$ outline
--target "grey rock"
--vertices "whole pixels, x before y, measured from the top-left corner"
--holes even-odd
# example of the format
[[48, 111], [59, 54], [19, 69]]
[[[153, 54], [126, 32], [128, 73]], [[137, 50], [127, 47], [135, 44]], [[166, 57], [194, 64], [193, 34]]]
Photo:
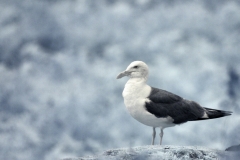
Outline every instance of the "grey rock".
[[240, 152], [240, 144], [238, 145], [231, 146], [226, 149], [226, 151], [236, 151]]
[[95, 156], [92, 156], [75, 158], [63, 159], [66, 160], [101, 160], [105, 159], [112, 160], [159, 160], [157, 159], [166, 160], [186, 160], [190, 159], [205, 160], [222, 160], [231, 158], [232, 159], [236, 159], [235, 154], [231, 153], [233, 152], [228, 152], [219, 150], [211, 149], [205, 147], [193, 146], [167, 146], [169, 145], [163, 146], [155, 145], [153, 146], [144, 146], [129, 148], [124, 148], [108, 150], [102, 153]]

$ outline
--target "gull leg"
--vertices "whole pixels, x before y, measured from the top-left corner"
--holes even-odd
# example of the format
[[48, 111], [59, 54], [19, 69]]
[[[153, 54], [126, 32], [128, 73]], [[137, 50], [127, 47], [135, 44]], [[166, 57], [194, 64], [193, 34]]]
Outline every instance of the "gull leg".
[[161, 128], [161, 133], [159, 134], [160, 136], [160, 146], [162, 144], [163, 132], [163, 128]]
[[154, 142], [156, 134], [155, 127], [153, 127], [152, 140], [152, 145], [154, 145]]

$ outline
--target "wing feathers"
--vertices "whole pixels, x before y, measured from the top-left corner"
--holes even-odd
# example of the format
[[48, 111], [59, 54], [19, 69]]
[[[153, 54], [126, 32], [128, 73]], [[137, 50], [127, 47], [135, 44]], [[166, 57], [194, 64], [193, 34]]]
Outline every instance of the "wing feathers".
[[147, 111], [153, 114], [158, 118], [170, 116], [171, 117], [175, 120], [174, 121], [173, 123], [178, 124], [184, 123], [188, 121], [196, 120], [200, 117], [202, 117], [204, 113], [204, 109], [201, 107], [196, 103], [192, 101], [184, 100], [180, 100], [180, 101], [173, 103], [169, 104], [171, 103], [165, 104], [167, 103], [162, 103], [146, 102], [145, 106]]
[[169, 116], [174, 119], [173, 123], [178, 124], [184, 123], [188, 121], [193, 121], [211, 119], [231, 115], [232, 112], [219, 110], [211, 109], [202, 107], [197, 103], [193, 101], [189, 101], [182, 98], [176, 95], [161, 89], [153, 88], [152, 86], [152, 90], [151, 93], [148, 97], [150, 101], [146, 102], [145, 105], [146, 110], [157, 117], [160, 118]]

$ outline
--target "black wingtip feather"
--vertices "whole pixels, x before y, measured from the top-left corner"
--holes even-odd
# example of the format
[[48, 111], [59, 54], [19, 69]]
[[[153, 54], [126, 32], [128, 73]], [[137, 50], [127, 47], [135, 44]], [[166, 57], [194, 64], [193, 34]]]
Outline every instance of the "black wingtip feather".
[[229, 111], [222, 111], [224, 112], [224, 116], [228, 116], [232, 115], [233, 112]]
[[226, 111], [213, 109], [205, 108], [208, 116], [209, 118], [208, 119], [218, 118], [226, 116], [229, 116], [233, 113], [230, 111]]

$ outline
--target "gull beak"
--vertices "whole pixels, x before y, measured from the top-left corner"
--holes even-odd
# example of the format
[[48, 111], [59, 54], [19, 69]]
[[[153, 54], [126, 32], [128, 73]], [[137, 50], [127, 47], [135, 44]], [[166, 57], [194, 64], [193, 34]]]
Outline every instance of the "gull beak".
[[117, 77], [117, 79], [119, 79], [125, 76], [127, 76], [131, 73], [127, 71], [124, 71], [120, 73]]

